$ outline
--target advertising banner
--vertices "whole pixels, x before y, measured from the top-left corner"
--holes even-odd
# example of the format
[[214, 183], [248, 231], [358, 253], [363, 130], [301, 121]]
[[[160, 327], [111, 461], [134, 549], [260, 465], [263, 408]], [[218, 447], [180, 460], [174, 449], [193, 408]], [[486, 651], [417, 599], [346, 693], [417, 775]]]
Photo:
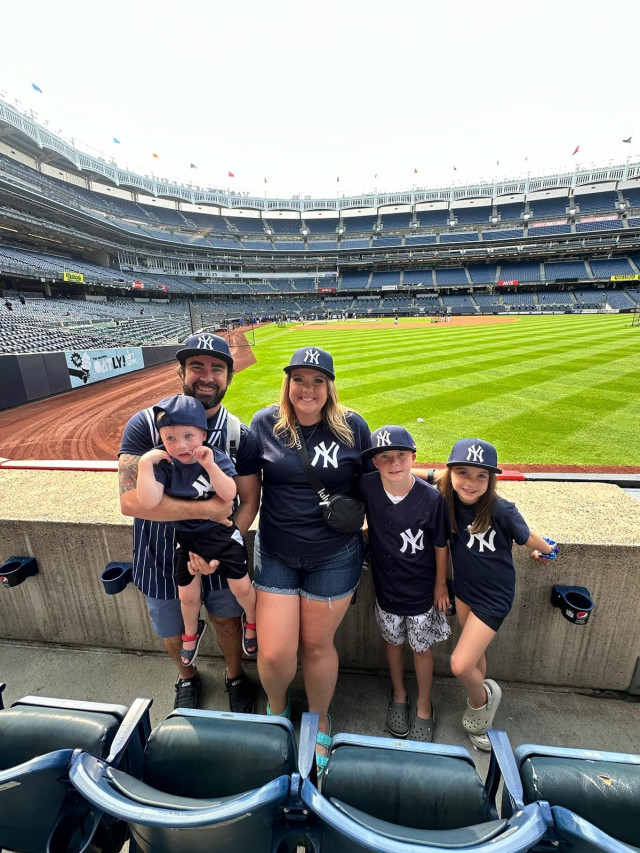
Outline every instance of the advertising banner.
[[119, 348], [99, 350], [84, 350], [68, 351], [64, 353], [72, 388], [96, 382], [144, 368], [143, 350], [139, 348]]
[[497, 286], [516, 286], [519, 284], [519, 280], [499, 280], [497, 284], [499, 285]]
[[629, 274], [625, 275], [612, 275], [610, 278], [611, 281], [636, 281], [640, 280], [640, 276], [636, 274]]
[[84, 283], [84, 275], [80, 273], [64, 271], [63, 274], [63, 280], [66, 282], [80, 283]]

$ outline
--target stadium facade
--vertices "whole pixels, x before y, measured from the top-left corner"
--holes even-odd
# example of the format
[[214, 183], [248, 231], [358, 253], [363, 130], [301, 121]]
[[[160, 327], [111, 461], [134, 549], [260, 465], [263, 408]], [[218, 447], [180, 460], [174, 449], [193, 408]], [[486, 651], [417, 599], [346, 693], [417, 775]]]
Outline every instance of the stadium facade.
[[151, 300], [155, 310], [168, 303], [179, 315], [190, 302], [191, 312], [238, 318], [468, 314], [565, 311], [635, 311], [640, 303], [640, 163], [495, 183], [334, 198], [264, 198], [190, 185], [180, 185], [120, 169], [116, 163], [86, 153], [0, 99], [0, 281], [6, 298], [19, 294], [90, 299], [103, 302]]

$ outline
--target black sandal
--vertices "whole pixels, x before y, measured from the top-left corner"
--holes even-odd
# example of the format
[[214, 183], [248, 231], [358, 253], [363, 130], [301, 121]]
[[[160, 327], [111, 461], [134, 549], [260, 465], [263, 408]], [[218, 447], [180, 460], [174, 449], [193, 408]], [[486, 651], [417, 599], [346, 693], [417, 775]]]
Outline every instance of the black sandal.
[[257, 637], [248, 638], [246, 634], [247, 629], [256, 631], [256, 624], [251, 624], [246, 621], [246, 613], [243, 611], [241, 618], [243, 635], [242, 638], [242, 644], [244, 653], [250, 657], [256, 657], [258, 650], [258, 644]]

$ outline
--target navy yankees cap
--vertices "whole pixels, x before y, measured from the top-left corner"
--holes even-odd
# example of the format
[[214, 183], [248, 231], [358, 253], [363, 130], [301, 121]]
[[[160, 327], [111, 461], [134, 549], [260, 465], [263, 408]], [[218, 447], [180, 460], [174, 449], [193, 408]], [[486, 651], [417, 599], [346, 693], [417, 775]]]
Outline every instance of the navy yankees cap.
[[374, 431], [371, 436], [369, 448], [362, 452], [362, 459], [368, 459], [379, 453], [390, 450], [408, 450], [415, 454], [416, 446], [412, 436], [404, 427], [393, 425], [386, 425]]
[[320, 371], [328, 375], [331, 379], [335, 379], [333, 360], [332, 356], [326, 351], [317, 347], [311, 346], [300, 348], [293, 353], [289, 364], [282, 369], [288, 373], [295, 368], [308, 368]]
[[155, 424], [158, 429], [169, 426], [193, 426], [198, 427], [208, 432], [208, 425], [205, 410], [201, 402], [187, 395], [176, 395], [164, 399], [153, 407], [154, 419]]
[[232, 367], [234, 363], [230, 350], [228, 342], [223, 338], [217, 335], [210, 333], [201, 332], [201, 333], [188, 337], [185, 342], [184, 347], [176, 352], [176, 357], [182, 364], [188, 356], [207, 355], [220, 358], [225, 361]]
[[497, 452], [495, 447], [488, 442], [477, 438], [463, 439], [456, 442], [453, 447], [447, 462], [447, 466], [457, 465], [475, 467], [481, 467], [498, 474], [502, 473], [502, 470], [497, 467]]

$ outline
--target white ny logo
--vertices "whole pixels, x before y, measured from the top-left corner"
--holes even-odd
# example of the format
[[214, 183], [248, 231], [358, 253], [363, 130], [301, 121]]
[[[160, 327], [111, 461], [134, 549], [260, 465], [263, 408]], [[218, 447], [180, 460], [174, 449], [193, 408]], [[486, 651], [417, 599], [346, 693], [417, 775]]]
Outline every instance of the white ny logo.
[[411, 555], [415, 555], [416, 551], [420, 550], [424, 550], [423, 535], [423, 530], [419, 529], [415, 536], [409, 528], [401, 533], [403, 545], [400, 549], [401, 553], [405, 553], [408, 546], [411, 546]]
[[320, 354], [318, 350], [310, 349], [305, 352], [304, 362], [318, 365], [319, 363], [318, 359]]
[[[471, 533], [470, 526], [466, 527], [469, 532], [470, 537], [466, 547], [472, 548], [474, 539], [477, 539], [479, 547], [478, 550], [483, 553], [485, 545], [492, 553], [496, 550], [493, 544], [496, 532], [493, 528], [490, 528], [486, 531], [482, 533]], [[484, 537], [488, 535], [489, 536], [488, 541]]]
[[209, 349], [213, 349], [214, 340], [214, 336], [209, 334], [204, 334], [199, 337], [198, 343], [196, 348]]
[[339, 446], [335, 441], [326, 449], [324, 441], [315, 446], [315, 454], [311, 464], [315, 466], [321, 455], [323, 458], [323, 468], [327, 468], [327, 464], [330, 463], [334, 468], [338, 467], [337, 453], [338, 453]]
[[483, 461], [483, 454], [484, 450], [482, 446], [478, 445], [470, 445], [467, 456], [467, 461], [472, 461], [482, 463]]
[[379, 431], [377, 437], [377, 446], [379, 447], [383, 446], [387, 446], [391, 444], [391, 440], [389, 431]]
[[205, 475], [201, 475], [197, 480], [192, 483], [192, 487], [198, 492], [198, 497], [200, 498], [212, 492], [212, 488], [211, 484], [209, 480]]

